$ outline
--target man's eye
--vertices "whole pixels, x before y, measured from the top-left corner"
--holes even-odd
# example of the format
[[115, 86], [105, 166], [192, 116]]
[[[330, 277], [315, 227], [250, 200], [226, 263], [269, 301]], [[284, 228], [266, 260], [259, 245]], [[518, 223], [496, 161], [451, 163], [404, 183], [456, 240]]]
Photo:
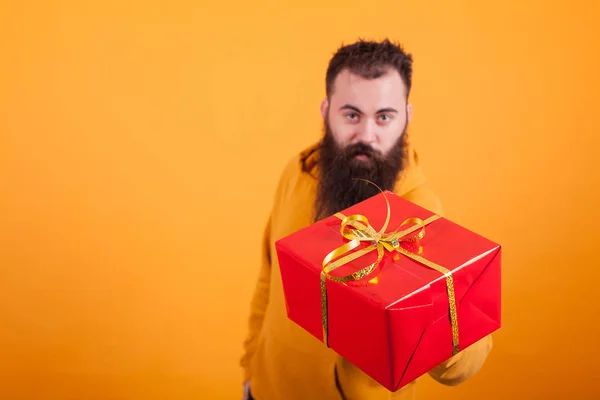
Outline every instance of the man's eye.
[[347, 113], [347, 118], [352, 120], [357, 118], [359, 116], [355, 113], [349, 113], [348, 115]]
[[380, 114], [380, 119], [382, 119], [382, 121], [387, 122], [392, 118], [389, 115], [385, 114], [381, 115]]

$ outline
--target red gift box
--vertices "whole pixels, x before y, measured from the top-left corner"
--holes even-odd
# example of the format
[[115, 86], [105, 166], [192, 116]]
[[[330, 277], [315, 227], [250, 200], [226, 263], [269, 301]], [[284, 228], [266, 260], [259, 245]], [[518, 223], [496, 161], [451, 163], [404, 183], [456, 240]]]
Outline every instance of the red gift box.
[[501, 327], [501, 246], [475, 233], [398, 196], [386, 191], [341, 212], [311, 225], [277, 241], [276, 245], [288, 316], [293, 321], [389, 390], [396, 391], [480, 339]]

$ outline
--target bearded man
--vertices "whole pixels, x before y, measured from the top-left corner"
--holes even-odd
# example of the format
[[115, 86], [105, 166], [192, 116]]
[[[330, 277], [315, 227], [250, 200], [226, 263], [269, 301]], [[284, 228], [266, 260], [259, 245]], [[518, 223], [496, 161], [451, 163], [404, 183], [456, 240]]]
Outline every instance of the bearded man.
[[[415, 380], [393, 394], [287, 318], [285, 302], [274, 241], [379, 193], [377, 187], [356, 178], [366, 179], [439, 215], [443, 215], [440, 200], [426, 185], [415, 149], [411, 146], [407, 132], [412, 113], [412, 105], [408, 102], [412, 80], [412, 57], [399, 45], [389, 41], [375, 42], [361, 41], [339, 48], [330, 61], [326, 74], [326, 97], [320, 106], [324, 124], [324, 134], [321, 141], [293, 157], [284, 169], [277, 187], [273, 207], [265, 228], [262, 245], [262, 263], [251, 304], [248, 333], [241, 362], [244, 372], [244, 398], [262, 400], [415, 400]], [[491, 336], [487, 336], [430, 371], [429, 375], [442, 384], [456, 385], [470, 378], [480, 370], [491, 348]]]

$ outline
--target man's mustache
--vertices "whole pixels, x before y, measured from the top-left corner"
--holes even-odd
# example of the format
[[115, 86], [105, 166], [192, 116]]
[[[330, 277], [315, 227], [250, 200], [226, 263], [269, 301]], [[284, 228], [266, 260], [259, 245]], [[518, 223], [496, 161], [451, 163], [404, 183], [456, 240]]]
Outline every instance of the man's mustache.
[[347, 146], [345, 153], [347, 157], [354, 157], [360, 155], [364, 155], [370, 158], [381, 158], [381, 153], [375, 150], [369, 145], [362, 142]]

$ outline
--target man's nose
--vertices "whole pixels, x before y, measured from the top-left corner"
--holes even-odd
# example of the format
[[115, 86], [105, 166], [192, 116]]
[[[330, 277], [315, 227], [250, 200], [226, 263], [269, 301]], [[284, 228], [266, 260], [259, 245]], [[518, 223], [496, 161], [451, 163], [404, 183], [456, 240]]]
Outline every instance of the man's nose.
[[374, 121], [372, 121], [369, 119], [365, 119], [361, 125], [357, 136], [360, 141], [369, 144], [373, 143], [376, 139], [376, 135], [377, 127]]

